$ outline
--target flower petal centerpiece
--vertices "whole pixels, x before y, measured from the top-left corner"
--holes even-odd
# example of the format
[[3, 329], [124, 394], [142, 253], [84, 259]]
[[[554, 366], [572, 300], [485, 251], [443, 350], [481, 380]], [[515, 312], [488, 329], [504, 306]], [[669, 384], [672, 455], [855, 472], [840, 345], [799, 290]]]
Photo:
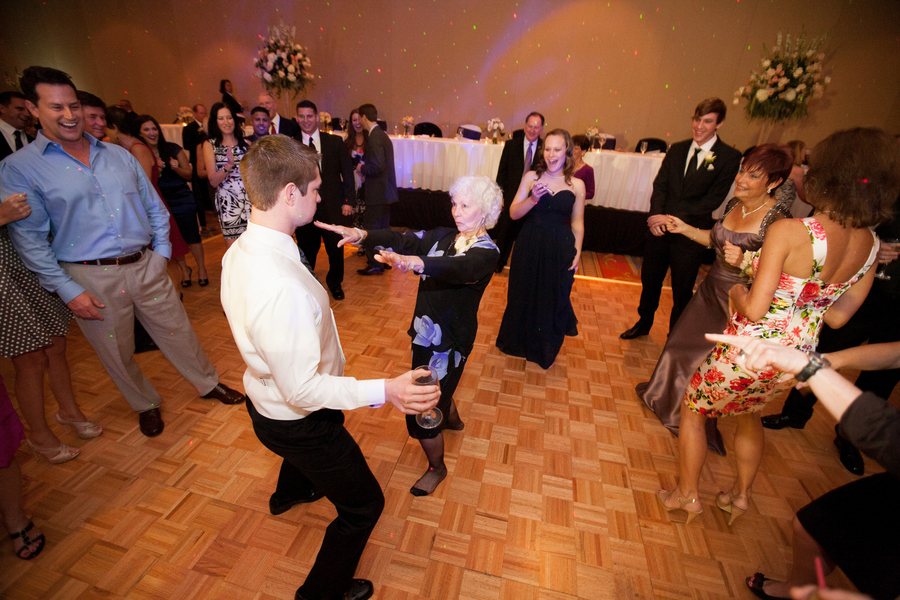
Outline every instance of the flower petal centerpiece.
[[760, 120], [767, 121], [771, 124], [789, 120], [796, 120], [809, 115], [809, 102], [822, 96], [825, 88], [831, 81], [830, 77], [823, 74], [824, 54], [820, 50], [827, 36], [817, 36], [807, 42], [805, 31], [792, 40], [790, 33], [784, 38], [779, 31], [775, 46], [769, 50], [763, 43], [763, 55], [757, 70], [752, 71], [746, 86], [741, 87], [735, 92], [734, 105], [739, 104], [741, 98], [748, 100], [745, 111], [749, 121]]
[[311, 63], [306, 49], [295, 40], [296, 27], [286, 27], [282, 21], [280, 25], [269, 28], [269, 35], [263, 47], [259, 49], [253, 65], [257, 68], [255, 76], [261, 78], [265, 89], [280, 99], [284, 95], [288, 103], [300, 93], [304, 92], [312, 86], [314, 77], [310, 71]]

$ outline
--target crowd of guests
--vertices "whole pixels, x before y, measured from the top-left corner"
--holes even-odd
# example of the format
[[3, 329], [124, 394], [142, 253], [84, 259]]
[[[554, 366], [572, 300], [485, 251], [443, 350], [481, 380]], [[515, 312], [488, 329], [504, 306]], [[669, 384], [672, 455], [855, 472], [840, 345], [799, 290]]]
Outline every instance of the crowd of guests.
[[[193, 106], [194, 122], [184, 128], [184, 147], [164, 140], [158, 120], [77, 90], [65, 72], [33, 66], [21, 78], [22, 93], [0, 93], [0, 274], [3, 314], [21, 314], [0, 324], [0, 354], [13, 358], [15, 391], [33, 452], [56, 464], [77, 458], [79, 451], [60, 440], [46, 422], [42, 381], [48, 371], [60, 425], [87, 440], [104, 434], [77, 405], [65, 356], [65, 338], [73, 316], [148, 437], [163, 432], [162, 399], [134, 362], [136, 321], [201, 395], [228, 404], [246, 402], [258, 439], [284, 460], [269, 510], [275, 515], [326, 496], [338, 511], [297, 599], [368, 598], [374, 587], [352, 575], [385, 502], [378, 484], [344, 425], [341, 411], [389, 403], [406, 415], [408, 432], [422, 447], [429, 467], [409, 491], [416, 496], [431, 495], [446, 476], [443, 431], [465, 428], [453, 396], [474, 345], [479, 303], [494, 274], [510, 263], [507, 304], [495, 344], [502, 352], [551, 368], [567, 336], [579, 335], [570, 295], [582, 253], [585, 201], [594, 195], [594, 173], [583, 159], [591, 141], [556, 128], [543, 135], [544, 115], [529, 113], [522, 131], [504, 145], [496, 182], [482, 176], [462, 176], [450, 189], [454, 227], [402, 233], [390, 229], [390, 207], [398, 200], [392, 146], [371, 103], [353, 110], [344, 137], [322, 131], [316, 103], [301, 100], [292, 119], [279, 115], [273, 96], [263, 92], [249, 111], [235, 100], [230, 80], [221, 81], [222, 103]], [[847, 469], [862, 475], [861, 447], [890, 471], [801, 510], [795, 523], [795, 570], [785, 584], [758, 574], [747, 579], [750, 591], [761, 597], [787, 597], [790, 587], [810, 583], [809, 548], [830, 566], [838, 563], [860, 589], [876, 598], [900, 595], [898, 575], [857, 568], [867, 538], [877, 528], [881, 561], [897, 560], [900, 518], [876, 504], [896, 497], [896, 412], [883, 401], [900, 379], [896, 343], [885, 353], [845, 350], [866, 341], [891, 342], [900, 338], [896, 309], [898, 272], [876, 280], [876, 265], [893, 263], [898, 251], [878, 240], [900, 238], [894, 220], [900, 196], [900, 143], [879, 129], [836, 131], [808, 153], [802, 142], [760, 145], [741, 154], [717, 136], [727, 114], [723, 101], [711, 97], [695, 107], [692, 138], [670, 146], [653, 185], [637, 323], [619, 336], [626, 341], [650, 334], [666, 273], [671, 271], [673, 302], [666, 345], [649, 382], [638, 385], [637, 395], [679, 439], [679, 477], [674, 489], [657, 493], [660, 511], [684, 511], [688, 525], [705, 511], [698, 489], [707, 449], [727, 454], [715, 419], [735, 416], [735, 482], [713, 499], [729, 525], [751, 509], [752, 485], [763, 455], [763, 428], [804, 427], [817, 396], [792, 389], [805, 381], [840, 420], [836, 442]], [[355, 244], [368, 263], [359, 275], [378, 275], [391, 268], [420, 278], [410, 326], [411, 371], [391, 380], [363, 381], [344, 376], [344, 362], [329, 299], [344, 300], [344, 245]], [[191, 253], [201, 287], [209, 284], [200, 232], [211, 197], [226, 245], [220, 297], [244, 363], [246, 396], [224, 385], [200, 346], [165, 267], [168, 259], [177, 262], [182, 288], [192, 286]], [[25, 431], [1, 383], [0, 508], [19, 557], [38, 556], [46, 541], [22, 511], [20, 471], [14, 456]], [[829, 359], [838, 366], [887, 369], [857, 382], [866, 394], [829, 384]], [[880, 416], [866, 423], [881, 441], [863, 434], [863, 409], [832, 409], [834, 390], [844, 390], [848, 406], [876, 407]], [[830, 543], [836, 522], [861, 539], [855, 554]], [[842, 521], [842, 510], [865, 494], [874, 505], [865, 516]], [[787, 389], [793, 390], [782, 414], [760, 419], [760, 410]], [[694, 285], [705, 251], [713, 247], [717, 259], [695, 294]], [[329, 262], [324, 288], [313, 274], [322, 244]], [[444, 416], [436, 427], [424, 426], [415, 416], [435, 408]], [[424, 370], [433, 372], [440, 386], [418, 382]]]

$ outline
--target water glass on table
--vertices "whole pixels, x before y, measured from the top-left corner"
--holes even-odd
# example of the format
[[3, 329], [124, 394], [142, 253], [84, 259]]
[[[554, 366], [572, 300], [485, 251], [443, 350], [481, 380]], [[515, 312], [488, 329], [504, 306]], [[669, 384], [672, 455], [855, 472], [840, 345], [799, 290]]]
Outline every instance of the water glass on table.
[[[416, 416], [416, 421], [421, 428], [428, 429], [433, 429], [439, 426], [442, 421], [443, 416], [440, 410], [435, 407]], [[419, 366], [413, 371], [427, 371], [428, 373], [413, 378], [413, 384], [419, 386], [424, 386], [439, 385], [439, 381], [437, 373], [435, 369], [429, 366]]]
[[[886, 270], [889, 263], [884, 263], [879, 266], [875, 274], [875, 277], [883, 280], [890, 280], [891, 276], [886, 274]], [[896, 250], [895, 246], [900, 245], [900, 239], [894, 238], [882, 238], [881, 240], [882, 244], [888, 246], [889, 249]]]
[[646, 141], [642, 141], [640, 145], [640, 151], [642, 154], [646, 153], [646, 152], [648, 148], [648, 142]]

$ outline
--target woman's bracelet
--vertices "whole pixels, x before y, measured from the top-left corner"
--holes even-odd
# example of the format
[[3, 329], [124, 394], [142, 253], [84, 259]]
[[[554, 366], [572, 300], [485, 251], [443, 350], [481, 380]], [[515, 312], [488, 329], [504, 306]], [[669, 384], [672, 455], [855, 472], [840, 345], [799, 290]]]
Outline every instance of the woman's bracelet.
[[366, 236], [364, 231], [359, 229], [360, 228], [353, 228], [357, 233], [359, 236], [359, 240], [358, 238], [357, 242], [362, 242]]

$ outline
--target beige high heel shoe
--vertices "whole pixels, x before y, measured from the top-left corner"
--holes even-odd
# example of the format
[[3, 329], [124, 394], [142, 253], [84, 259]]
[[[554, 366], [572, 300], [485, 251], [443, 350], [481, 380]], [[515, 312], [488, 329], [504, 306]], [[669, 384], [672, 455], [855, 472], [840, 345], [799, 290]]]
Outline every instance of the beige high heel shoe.
[[667, 513], [676, 510], [684, 510], [687, 514], [686, 526], [690, 524], [694, 518], [703, 513], [702, 506], [699, 511], [688, 510], [686, 506], [690, 504], [699, 503], [698, 499], [696, 498], [686, 501], [680, 497], [676, 497], [679, 504], [679, 507], [671, 507], [666, 505], [666, 500], [676, 491], [672, 491], [667, 493], [665, 489], [662, 489], [657, 492], [656, 497], [659, 504]]
[[[716, 497], [716, 504], [719, 509], [729, 514], [729, 518], [727, 523], [730, 527], [736, 519], [742, 515], [745, 514], [748, 509], [742, 509], [734, 504], [735, 499], [747, 500], [749, 506], [749, 499], [745, 496], [734, 495], [733, 492], [720, 492]], [[731, 501], [725, 502], [722, 498], [729, 495]]]
[[102, 428], [98, 425], [91, 422], [76, 422], [63, 420], [57, 412], [55, 419], [59, 424], [63, 426], [68, 435], [68, 426], [72, 426], [75, 430], [79, 438], [84, 439], [92, 439], [100, 436], [103, 432]]
[[26, 440], [34, 455], [37, 462], [39, 453], [43, 456], [52, 464], [61, 464], [74, 459], [80, 454], [81, 450], [77, 448], [73, 448], [65, 444], [61, 443], [58, 447], [50, 448], [42, 448], [37, 446], [30, 440]]

